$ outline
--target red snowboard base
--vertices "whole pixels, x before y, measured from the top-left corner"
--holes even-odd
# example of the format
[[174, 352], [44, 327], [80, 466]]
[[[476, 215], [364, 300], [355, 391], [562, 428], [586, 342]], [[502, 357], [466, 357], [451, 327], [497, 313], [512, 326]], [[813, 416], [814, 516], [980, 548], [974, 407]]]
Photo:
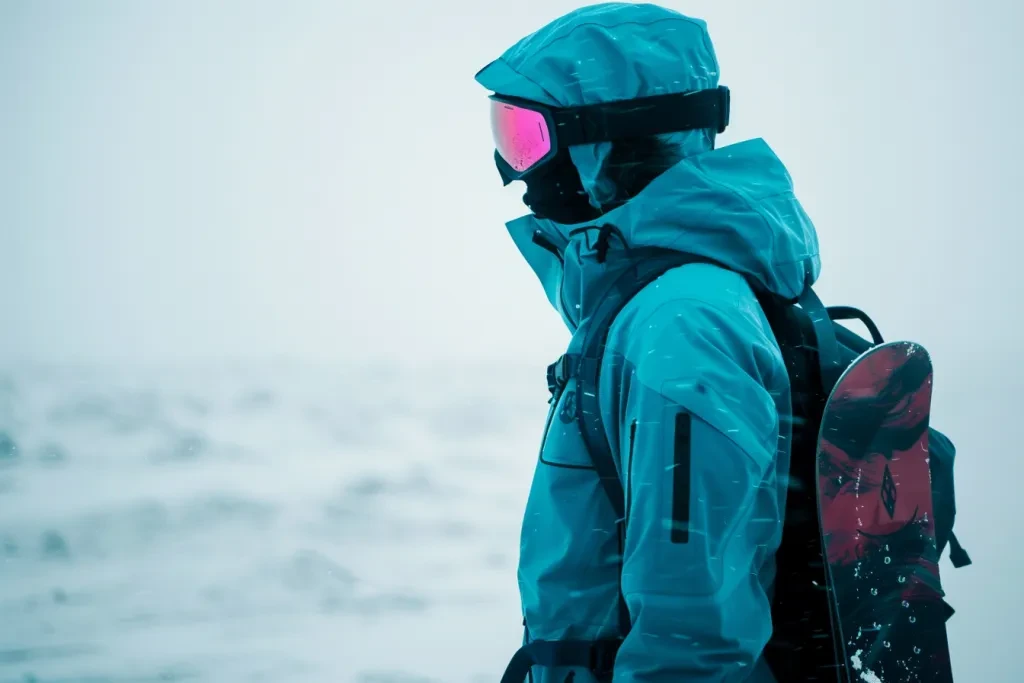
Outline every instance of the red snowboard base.
[[853, 683], [953, 683], [945, 625], [951, 613], [940, 587], [929, 462], [928, 435], [933, 369], [926, 349], [910, 342], [891, 342], [870, 349], [852, 363], [835, 386], [825, 408], [817, 448], [819, 511], [838, 661], [842, 663], [840, 678]]

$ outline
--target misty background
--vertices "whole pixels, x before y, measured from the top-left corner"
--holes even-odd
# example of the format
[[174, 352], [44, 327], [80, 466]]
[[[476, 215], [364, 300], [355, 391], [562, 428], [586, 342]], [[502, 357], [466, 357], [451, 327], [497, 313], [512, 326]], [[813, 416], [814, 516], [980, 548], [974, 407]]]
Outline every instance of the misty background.
[[[524, 213], [519, 183], [503, 189], [493, 164], [486, 95], [472, 75], [521, 37], [579, 4], [562, 0], [379, 2], [0, 0], [0, 681], [286, 680], [373, 683], [496, 681], [522, 635], [515, 581], [518, 528], [547, 404], [544, 367], [562, 352], [569, 335], [505, 232], [503, 222]], [[960, 571], [943, 562], [957, 681], [1024, 680], [1016, 649], [1020, 615], [1019, 438], [1024, 327], [1019, 276], [1024, 5], [1010, 0], [846, 3], [671, 0], [664, 5], [707, 20], [733, 101], [732, 123], [718, 145], [763, 136], [787, 165], [820, 237], [824, 273], [816, 289], [827, 304], [853, 304], [868, 311], [888, 338], [923, 342], [936, 364], [933, 422], [957, 443], [958, 533], [976, 564]]]

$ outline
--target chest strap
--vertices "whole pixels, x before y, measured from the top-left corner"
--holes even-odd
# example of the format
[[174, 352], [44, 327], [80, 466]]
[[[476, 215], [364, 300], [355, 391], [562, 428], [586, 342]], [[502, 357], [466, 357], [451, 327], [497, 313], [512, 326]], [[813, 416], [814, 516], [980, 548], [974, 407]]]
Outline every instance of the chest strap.
[[590, 670], [598, 681], [605, 683], [612, 681], [615, 658], [621, 642], [618, 638], [594, 641], [572, 640], [547, 641], [543, 640], [532, 641], [519, 649], [511, 659], [501, 679], [501, 683], [523, 683], [533, 666], [552, 667], [581, 667]]

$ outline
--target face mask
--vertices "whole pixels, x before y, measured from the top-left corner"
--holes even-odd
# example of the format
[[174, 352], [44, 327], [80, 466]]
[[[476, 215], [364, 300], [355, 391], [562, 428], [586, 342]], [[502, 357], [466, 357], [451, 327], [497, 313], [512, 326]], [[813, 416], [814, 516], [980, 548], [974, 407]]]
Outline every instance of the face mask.
[[[522, 178], [528, 188], [522, 200], [538, 218], [547, 219], [563, 224], [573, 224], [594, 220], [603, 213], [591, 205], [584, 189], [577, 170], [567, 150]], [[511, 181], [507, 163], [496, 152], [495, 162], [506, 186]]]

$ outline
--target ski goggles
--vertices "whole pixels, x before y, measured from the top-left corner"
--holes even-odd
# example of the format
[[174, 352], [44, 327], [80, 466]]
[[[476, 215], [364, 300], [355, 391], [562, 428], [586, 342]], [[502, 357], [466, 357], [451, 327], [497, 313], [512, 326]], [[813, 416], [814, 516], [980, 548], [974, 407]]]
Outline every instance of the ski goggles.
[[515, 181], [555, 156], [560, 149], [576, 145], [699, 129], [712, 129], [722, 134], [729, 122], [730, 94], [726, 86], [713, 89], [664, 95], [568, 108], [557, 108], [526, 100], [491, 94], [491, 126], [497, 154], [511, 169], [510, 179]]

